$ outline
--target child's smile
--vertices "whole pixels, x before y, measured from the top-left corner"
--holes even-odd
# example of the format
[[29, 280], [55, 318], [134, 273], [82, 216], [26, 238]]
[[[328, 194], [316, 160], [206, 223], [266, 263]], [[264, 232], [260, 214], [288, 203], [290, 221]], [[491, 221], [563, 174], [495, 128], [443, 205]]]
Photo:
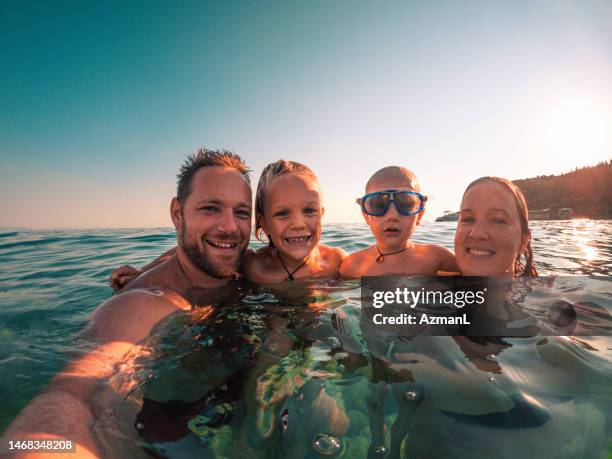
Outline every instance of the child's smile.
[[289, 260], [298, 261], [304, 260], [319, 243], [321, 236], [321, 218], [323, 211], [321, 206], [320, 191], [318, 183], [307, 175], [288, 174], [276, 177], [268, 184], [265, 194], [264, 216], [260, 216], [263, 230], [271, 239], [274, 246], [281, 256]]
[[286, 237], [283, 239], [289, 244], [299, 244], [308, 243], [312, 237], [309, 233], [309, 235], [302, 236], [298, 236]]

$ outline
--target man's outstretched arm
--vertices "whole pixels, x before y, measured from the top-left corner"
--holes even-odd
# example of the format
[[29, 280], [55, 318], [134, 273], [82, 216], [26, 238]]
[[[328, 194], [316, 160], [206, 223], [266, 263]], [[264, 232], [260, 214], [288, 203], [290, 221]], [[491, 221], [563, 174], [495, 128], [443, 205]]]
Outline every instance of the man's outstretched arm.
[[[136, 344], [148, 337], [155, 325], [170, 314], [189, 305], [177, 294], [137, 290], [124, 293], [109, 300], [100, 306], [94, 313], [86, 333], [96, 345], [93, 350], [69, 363], [64, 370], [56, 375], [48, 386], [24, 408], [2, 436], [9, 439], [44, 438], [49, 439], [58, 438], [69, 439], [76, 442], [78, 457], [100, 457], [100, 452], [92, 433], [92, 428], [95, 418], [90, 405], [90, 399], [96, 392], [100, 381], [112, 374], [114, 368]], [[19, 457], [39, 457], [47, 459], [51, 456], [47, 453], [33, 454]]]

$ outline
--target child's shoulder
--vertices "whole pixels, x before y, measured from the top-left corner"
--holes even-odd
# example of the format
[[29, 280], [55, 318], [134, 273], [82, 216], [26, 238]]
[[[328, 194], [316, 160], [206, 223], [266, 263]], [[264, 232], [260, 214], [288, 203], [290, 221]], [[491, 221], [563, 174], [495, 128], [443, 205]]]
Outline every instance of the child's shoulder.
[[436, 271], [448, 271], [452, 272], [458, 270], [455, 257], [452, 251], [443, 246], [435, 244], [418, 244], [417, 249], [421, 256], [421, 257], [426, 258], [431, 262], [432, 268]]
[[364, 259], [368, 257], [374, 246], [371, 246], [354, 252], [350, 254], [346, 257], [345, 262], [357, 262]]
[[416, 244], [417, 250], [424, 254], [431, 255], [442, 255], [451, 254], [452, 256], [452, 251], [441, 245], [435, 244]]
[[340, 273], [342, 277], [353, 278], [360, 277], [361, 275], [362, 266], [365, 260], [367, 260], [370, 255], [373, 246], [356, 251], [345, 257], [340, 267]]
[[342, 248], [325, 245], [321, 244], [318, 246], [321, 256], [329, 260], [335, 260], [342, 261], [346, 259], [348, 255], [346, 251]]
[[267, 268], [272, 262], [272, 247], [266, 246], [255, 250], [249, 248], [243, 256], [241, 264], [244, 272], [247, 276], [250, 279], [259, 272]]

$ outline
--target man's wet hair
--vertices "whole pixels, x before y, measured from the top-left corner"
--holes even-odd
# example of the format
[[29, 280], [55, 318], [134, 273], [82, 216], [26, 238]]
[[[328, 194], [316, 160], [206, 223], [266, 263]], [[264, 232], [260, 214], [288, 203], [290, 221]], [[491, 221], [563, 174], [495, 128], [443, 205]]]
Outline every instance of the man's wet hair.
[[191, 192], [191, 186], [194, 176], [199, 169], [206, 167], [222, 167], [233, 168], [242, 174], [246, 181], [250, 185], [250, 169], [239, 155], [227, 150], [209, 150], [205, 148], [201, 148], [196, 152], [188, 156], [181, 166], [177, 178], [177, 198], [180, 202], [184, 202]]

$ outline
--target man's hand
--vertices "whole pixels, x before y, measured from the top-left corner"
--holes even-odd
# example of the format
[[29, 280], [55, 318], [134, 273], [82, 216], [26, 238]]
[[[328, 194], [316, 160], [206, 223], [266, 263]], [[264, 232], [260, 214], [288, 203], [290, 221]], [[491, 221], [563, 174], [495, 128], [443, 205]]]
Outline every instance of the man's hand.
[[128, 284], [142, 273], [143, 271], [128, 265], [124, 265], [114, 270], [111, 275], [109, 281], [111, 287], [116, 291], [120, 291]]
[[[126, 396], [108, 383], [111, 376], [121, 370], [121, 363], [125, 357], [137, 344], [146, 339], [157, 324], [171, 314], [179, 310], [191, 310], [191, 304], [177, 293], [161, 288], [151, 288], [126, 292], [112, 297], [95, 310], [83, 335], [94, 347], [78, 356], [51, 380], [50, 384], [23, 409], [3, 434], [4, 438], [23, 439], [65, 438], [76, 442], [77, 453], [75, 457], [90, 457], [105, 458], [109, 456], [104, 448], [112, 447], [108, 440], [97, 436], [94, 428], [104, 410], [113, 407], [114, 399], [107, 396], [114, 394], [122, 400]], [[60, 457], [46, 453], [25, 456], [31, 458]], [[119, 454], [115, 457], [137, 457], [132, 454], [123, 456]]]

